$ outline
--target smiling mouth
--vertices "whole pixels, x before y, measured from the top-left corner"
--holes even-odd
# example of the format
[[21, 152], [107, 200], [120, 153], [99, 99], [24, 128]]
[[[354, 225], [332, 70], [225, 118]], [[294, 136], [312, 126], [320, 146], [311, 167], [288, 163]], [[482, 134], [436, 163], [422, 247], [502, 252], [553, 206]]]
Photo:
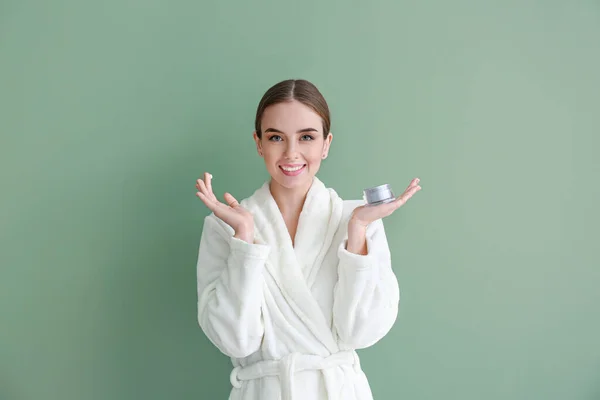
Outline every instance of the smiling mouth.
[[285, 175], [292, 176], [298, 175], [300, 173], [306, 168], [306, 164], [303, 164], [300, 168], [293, 170], [286, 170], [281, 166], [279, 166], [280, 169]]

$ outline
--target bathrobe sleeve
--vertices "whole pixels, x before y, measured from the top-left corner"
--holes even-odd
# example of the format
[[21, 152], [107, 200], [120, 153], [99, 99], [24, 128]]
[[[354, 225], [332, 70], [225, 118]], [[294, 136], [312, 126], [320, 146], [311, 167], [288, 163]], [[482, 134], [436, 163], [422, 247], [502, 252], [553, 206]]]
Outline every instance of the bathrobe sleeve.
[[357, 349], [368, 347], [374, 344], [387, 334], [393, 325], [397, 317], [399, 300], [399, 289], [397, 279], [392, 269], [391, 262], [391, 256], [382, 220], [378, 219], [367, 226], [366, 238], [368, 255], [359, 255], [346, 250], [347, 238], [343, 240], [338, 249], [338, 280], [334, 293], [333, 319], [338, 336], [341, 342], [350, 348]]
[[229, 357], [240, 358], [248, 356], [258, 350], [264, 334], [264, 327], [262, 319], [261, 306], [263, 298], [263, 269], [270, 250], [269, 245], [257, 244], [250, 244], [234, 237], [234, 230], [212, 214], [205, 218], [199, 248], [197, 267], [198, 323], [208, 338], [218, 349]]

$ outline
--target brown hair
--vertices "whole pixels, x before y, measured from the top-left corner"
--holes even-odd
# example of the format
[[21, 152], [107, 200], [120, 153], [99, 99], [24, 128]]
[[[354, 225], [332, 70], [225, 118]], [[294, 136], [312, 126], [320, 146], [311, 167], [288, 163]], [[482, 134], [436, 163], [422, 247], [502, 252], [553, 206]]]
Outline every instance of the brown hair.
[[255, 130], [259, 139], [262, 139], [261, 124], [261, 120], [264, 112], [267, 107], [280, 103], [296, 100], [311, 108], [316, 113], [321, 117], [323, 125], [323, 137], [326, 138], [330, 131], [330, 112], [327, 104], [324, 98], [316, 86], [307, 80], [299, 79], [289, 79], [278, 83], [267, 90], [259, 103], [256, 114], [255, 125]]

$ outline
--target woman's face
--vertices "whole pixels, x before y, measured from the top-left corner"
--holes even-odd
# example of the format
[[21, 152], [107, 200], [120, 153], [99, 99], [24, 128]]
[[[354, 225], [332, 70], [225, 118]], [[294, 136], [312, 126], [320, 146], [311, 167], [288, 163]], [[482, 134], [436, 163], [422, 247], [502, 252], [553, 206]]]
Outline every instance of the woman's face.
[[261, 120], [262, 139], [259, 139], [255, 131], [254, 136], [259, 154], [263, 157], [268, 171], [271, 176], [279, 185], [291, 189], [299, 187], [306, 188], [312, 181], [313, 176], [318, 172], [322, 159], [327, 155], [333, 135], [329, 132], [326, 141], [323, 137], [323, 126], [321, 117], [310, 108], [297, 101], [293, 101], [275, 104], [265, 109]]

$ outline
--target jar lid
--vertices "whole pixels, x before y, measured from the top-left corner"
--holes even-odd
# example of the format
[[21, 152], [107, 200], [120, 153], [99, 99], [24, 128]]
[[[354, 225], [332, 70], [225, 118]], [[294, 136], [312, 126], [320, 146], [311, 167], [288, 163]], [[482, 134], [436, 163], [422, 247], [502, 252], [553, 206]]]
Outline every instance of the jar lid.
[[389, 184], [385, 184], [381, 185], [370, 188], [365, 189], [365, 191], [371, 192], [384, 191], [388, 191], [391, 189]]

